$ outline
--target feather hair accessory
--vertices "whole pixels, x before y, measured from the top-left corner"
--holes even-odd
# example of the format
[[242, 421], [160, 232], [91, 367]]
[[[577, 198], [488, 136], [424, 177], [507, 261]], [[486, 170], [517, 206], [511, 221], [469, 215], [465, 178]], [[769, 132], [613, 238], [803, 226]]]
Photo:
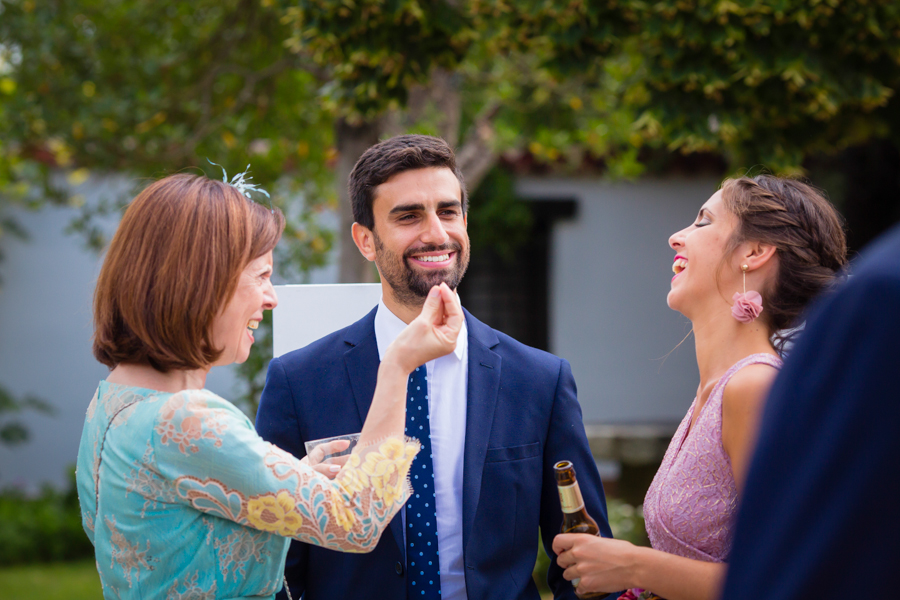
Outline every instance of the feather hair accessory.
[[257, 192], [265, 195], [269, 200], [271, 212], [275, 212], [271, 202], [271, 196], [267, 191], [261, 188], [256, 184], [248, 183], [253, 178], [249, 176], [250, 163], [248, 164], [244, 172], [239, 173], [235, 175], [229, 180], [225, 168], [218, 164], [213, 162], [207, 158], [209, 163], [222, 169], [223, 173], [222, 181], [237, 189], [243, 196], [252, 201], [251, 192]]

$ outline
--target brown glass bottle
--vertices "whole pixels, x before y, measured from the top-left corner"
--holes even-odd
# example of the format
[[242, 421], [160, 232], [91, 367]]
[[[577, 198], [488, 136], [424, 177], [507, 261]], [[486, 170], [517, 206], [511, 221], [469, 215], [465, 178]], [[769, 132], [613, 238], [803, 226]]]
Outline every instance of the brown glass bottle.
[[[569, 461], [560, 461], [554, 465], [554, 469], [563, 513], [563, 519], [561, 527], [561, 533], [581, 533], [599, 536], [601, 532], [596, 522], [586, 511], [582, 495], [577, 481], [573, 464]], [[584, 594], [579, 594], [576, 588], [576, 594], [580, 598], [606, 598], [611, 595], [606, 592], [599, 592]]]

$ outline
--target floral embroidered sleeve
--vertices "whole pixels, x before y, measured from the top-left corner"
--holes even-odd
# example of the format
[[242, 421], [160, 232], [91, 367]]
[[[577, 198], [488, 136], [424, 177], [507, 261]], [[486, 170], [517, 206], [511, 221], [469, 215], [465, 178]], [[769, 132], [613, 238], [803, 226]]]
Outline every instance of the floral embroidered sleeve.
[[367, 552], [374, 548], [381, 534], [409, 496], [408, 471], [420, 447], [418, 442], [393, 437], [354, 452], [334, 480], [330, 480], [290, 454], [261, 439], [248, 419], [230, 403], [205, 390], [192, 390], [172, 395], [161, 407], [155, 427], [152, 445], [154, 452], [152, 468], [172, 483], [177, 498], [200, 511], [234, 521], [245, 526], [345, 552]]

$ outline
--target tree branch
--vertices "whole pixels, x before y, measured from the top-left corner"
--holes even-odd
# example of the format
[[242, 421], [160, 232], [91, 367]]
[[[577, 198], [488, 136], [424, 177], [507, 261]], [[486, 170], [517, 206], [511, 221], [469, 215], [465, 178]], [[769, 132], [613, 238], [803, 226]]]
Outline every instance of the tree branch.
[[467, 186], [470, 193], [475, 190], [490, 170], [497, 162], [499, 158], [499, 153], [494, 147], [493, 141], [495, 137], [494, 121], [502, 107], [500, 103], [496, 101], [487, 105], [479, 114], [465, 136], [464, 141], [456, 153], [458, 166], [462, 172]]
[[[295, 56], [279, 60], [264, 69], [256, 71], [235, 65], [220, 65], [214, 69], [215, 75], [230, 73], [240, 73], [244, 75], [245, 81], [242, 90], [238, 93], [232, 106], [226, 110], [214, 116], [204, 107], [203, 116], [195, 128], [193, 133], [181, 147], [183, 156], [188, 157], [192, 156], [196, 147], [209, 133], [217, 128], [231, 115], [235, 114], [250, 102], [258, 85], [270, 78], [276, 77], [289, 70], [298, 68], [304, 63]], [[304, 70], [308, 70], [319, 78], [324, 76], [320, 69], [312, 65], [303, 65]], [[212, 88], [212, 80], [208, 85]]]

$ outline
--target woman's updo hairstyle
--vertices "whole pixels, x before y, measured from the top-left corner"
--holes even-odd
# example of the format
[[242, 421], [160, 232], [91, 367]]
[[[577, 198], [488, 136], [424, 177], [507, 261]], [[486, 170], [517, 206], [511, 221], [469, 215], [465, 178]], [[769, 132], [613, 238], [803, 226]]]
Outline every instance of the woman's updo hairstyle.
[[777, 346], [782, 349], [787, 339], [783, 331], [798, 326], [798, 318], [813, 298], [833, 284], [836, 275], [846, 264], [847, 247], [842, 218], [828, 200], [815, 188], [797, 180], [767, 175], [727, 179], [722, 185], [722, 196], [725, 207], [740, 219], [726, 256], [747, 240], [775, 246], [780, 265], [776, 279], [769, 289], [759, 291], [763, 297], [764, 313]]

